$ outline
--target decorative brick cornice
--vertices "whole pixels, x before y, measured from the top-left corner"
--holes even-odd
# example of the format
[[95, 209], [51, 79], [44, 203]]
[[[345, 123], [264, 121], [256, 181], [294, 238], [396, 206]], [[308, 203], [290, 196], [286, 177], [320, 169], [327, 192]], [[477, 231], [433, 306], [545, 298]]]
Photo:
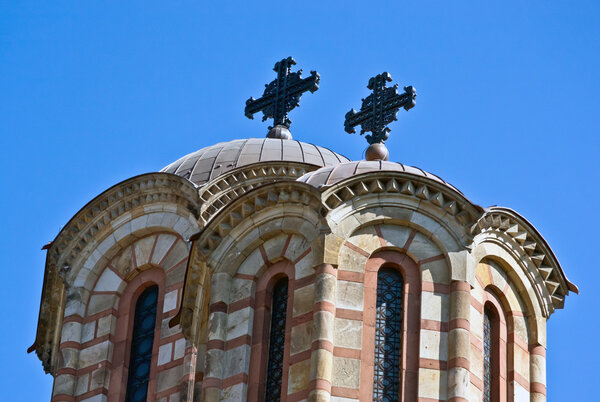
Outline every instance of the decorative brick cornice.
[[255, 188], [237, 199], [231, 202], [211, 219], [202, 230], [191, 238], [195, 242], [193, 247], [205, 256], [214, 251], [223, 239], [236, 225], [248, 217], [266, 208], [279, 204], [291, 203], [308, 206], [318, 212], [320, 216], [325, 217], [326, 210], [322, 204], [320, 194], [315, 188], [304, 183], [293, 181], [278, 181]]
[[126, 214], [138, 208], [157, 203], [165, 203], [179, 206], [197, 217], [200, 200], [195, 185], [183, 178], [170, 173], [148, 173], [124, 181], [108, 189], [84, 206], [63, 228], [52, 243], [47, 253], [36, 339], [29, 351], [35, 350], [47, 373], [54, 373], [58, 351], [58, 344], [61, 336], [62, 320], [66, 300], [67, 289], [70, 285], [66, 279], [75, 262], [79, 259], [90, 243], [104, 237], [115, 229], [111, 226]]
[[370, 172], [350, 177], [324, 190], [322, 195], [325, 205], [331, 210], [358, 197], [374, 194], [384, 194], [410, 198], [422, 203], [426, 203], [440, 211], [440, 215], [448, 215], [456, 219], [463, 228], [470, 228], [479, 218], [483, 212], [482, 208], [473, 204], [460, 193], [450, 187], [429, 178], [403, 172], [379, 171], [381, 172]]
[[271, 162], [267, 163], [261, 162], [241, 167], [220, 176], [214, 180], [201, 187], [200, 192], [200, 197], [202, 201], [202, 205], [200, 211], [200, 215], [204, 223], [208, 221], [227, 205], [253, 189], [266, 183], [288, 179], [294, 180], [306, 173], [318, 169], [315, 166], [303, 163], [282, 161], [283, 162]]
[[501, 232], [513, 239], [519, 246], [531, 265], [536, 267], [550, 296], [550, 304], [555, 308], [563, 308], [565, 297], [570, 291], [578, 293], [578, 288], [567, 279], [557, 259], [546, 241], [528, 221], [511, 209], [500, 207], [492, 207], [487, 209], [485, 213], [472, 228], [472, 235], [484, 234], [488, 232]]
[[179, 205], [187, 209], [196, 216], [198, 215], [199, 201], [197, 190], [191, 182], [176, 175], [167, 173], [150, 173], [137, 176], [115, 185], [98, 196], [80, 210], [65, 226], [57, 236], [48, 252], [48, 262], [52, 265], [57, 265], [67, 270], [85, 247], [100, 232], [106, 229], [110, 224], [124, 214], [136, 208], [141, 206], [160, 202]]

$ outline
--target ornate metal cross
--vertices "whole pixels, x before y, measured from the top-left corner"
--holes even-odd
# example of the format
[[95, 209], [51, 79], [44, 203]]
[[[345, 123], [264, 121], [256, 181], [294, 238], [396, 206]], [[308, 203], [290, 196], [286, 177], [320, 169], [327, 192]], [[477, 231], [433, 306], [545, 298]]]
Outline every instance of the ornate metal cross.
[[386, 126], [393, 121], [397, 120], [397, 111], [402, 107], [407, 111], [415, 106], [416, 91], [414, 87], [410, 86], [404, 87], [404, 93], [400, 94], [397, 93], [398, 83], [391, 87], [386, 87], [386, 82], [391, 82], [392, 78], [389, 73], [385, 72], [370, 79], [366, 87], [374, 92], [362, 100], [361, 110], [358, 112], [352, 108], [345, 116], [345, 131], [349, 133], [356, 133], [354, 126], [361, 125], [361, 135], [368, 131], [373, 134], [365, 136], [369, 144], [384, 143], [388, 137], [391, 130]]
[[288, 113], [299, 105], [300, 98], [305, 91], [315, 92], [318, 88], [320, 77], [316, 71], [311, 71], [311, 76], [303, 79], [301, 77], [302, 70], [291, 73], [291, 66], [297, 64], [291, 56], [276, 63], [273, 70], [277, 73], [277, 78], [265, 86], [265, 91], [260, 99], [249, 98], [246, 102], [245, 113], [246, 117], [253, 119], [253, 114], [262, 111], [263, 115], [262, 122], [269, 118], [274, 118], [274, 127], [269, 127], [270, 131], [267, 137], [286, 138], [292, 138], [288, 131], [291, 121], [288, 117]]

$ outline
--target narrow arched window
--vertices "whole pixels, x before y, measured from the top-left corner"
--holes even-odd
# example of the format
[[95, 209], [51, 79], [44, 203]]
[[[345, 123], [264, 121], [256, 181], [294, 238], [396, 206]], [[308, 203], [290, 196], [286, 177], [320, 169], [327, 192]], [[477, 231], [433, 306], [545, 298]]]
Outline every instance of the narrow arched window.
[[288, 287], [288, 281], [287, 277], [278, 280], [275, 284], [272, 291], [271, 317], [270, 328], [269, 346], [265, 400], [270, 401], [280, 401], [282, 384], [286, 322]]
[[158, 286], [154, 285], [146, 289], [139, 297], [136, 303], [132, 338], [130, 348], [130, 360], [128, 374], [126, 397], [126, 401], [146, 401], [149, 381], [156, 320], [158, 292]]
[[483, 336], [483, 344], [484, 348], [483, 352], [484, 362], [484, 379], [483, 402], [491, 402], [492, 394], [492, 357], [493, 349], [492, 326], [492, 321], [489, 310], [485, 309], [484, 315]]
[[403, 311], [403, 279], [400, 273], [394, 269], [388, 268], [383, 268], [378, 271], [377, 282], [376, 316], [375, 327], [374, 379], [373, 386], [373, 401], [398, 401], [400, 393], [400, 375]]

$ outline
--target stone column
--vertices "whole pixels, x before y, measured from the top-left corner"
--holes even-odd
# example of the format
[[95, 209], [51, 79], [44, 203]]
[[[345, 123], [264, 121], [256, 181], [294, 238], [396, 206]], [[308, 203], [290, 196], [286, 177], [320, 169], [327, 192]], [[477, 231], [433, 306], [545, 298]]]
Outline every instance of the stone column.
[[448, 400], [452, 402], [457, 402], [468, 401], [469, 395], [470, 371], [470, 311], [471, 287], [469, 283], [464, 281], [453, 280], [451, 284], [450, 305], [450, 318], [448, 338]]
[[546, 402], [546, 349], [540, 345], [529, 345], [530, 359], [530, 384], [531, 402]]
[[310, 379], [310, 388], [309, 401], [316, 402], [322, 402], [329, 401], [331, 396], [332, 369], [333, 357], [333, 337], [335, 310], [335, 296], [337, 277], [337, 271], [331, 264], [321, 264], [315, 268], [316, 273], [315, 284], [315, 299], [313, 311], [313, 328]]
[[221, 380], [222, 382], [225, 362], [225, 353], [224, 348], [227, 326], [227, 312], [228, 294], [231, 280], [231, 276], [226, 273], [218, 273], [213, 275], [211, 283], [211, 293], [209, 311], [208, 334], [207, 338], [205, 370], [203, 381], [203, 400], [208, 401], [219, 400], [222, 387]]

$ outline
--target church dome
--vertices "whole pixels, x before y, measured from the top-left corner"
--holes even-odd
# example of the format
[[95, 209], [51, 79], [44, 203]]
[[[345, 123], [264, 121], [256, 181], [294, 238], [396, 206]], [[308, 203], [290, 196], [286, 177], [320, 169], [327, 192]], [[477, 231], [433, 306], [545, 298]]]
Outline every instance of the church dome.
[[459, 193], [462, 194], [459, 190], [436, 175], [425, 171], [419, 168], [406, 165], [400, 163], [380, 160], [374, 161], [368, 161], [363, 160], [342, 163], [334, 166], [326, 166], [314, 171], [307, 173], [297, 180], [311, 185], [317, 188], [319, 188], [333, 185], [349, 177], [366, 173], [371, 172], [385, 171], [390, 172], [398, 172], [428, 178], [446, 186]]
[[199, 150], [183, 157], [162, 169], [161, 172], [172, 173], [187, 179], [200, 186], [217, 177], [236, 168], [260, 162], [278, 162], [282, 161], [297, 162], [319, 167], [333, 167], [343, 163], [349, 162], [349, 159], [326, 148], [294, 140], [287, 140], [267, 138], [253, 138], [219, 143]]

